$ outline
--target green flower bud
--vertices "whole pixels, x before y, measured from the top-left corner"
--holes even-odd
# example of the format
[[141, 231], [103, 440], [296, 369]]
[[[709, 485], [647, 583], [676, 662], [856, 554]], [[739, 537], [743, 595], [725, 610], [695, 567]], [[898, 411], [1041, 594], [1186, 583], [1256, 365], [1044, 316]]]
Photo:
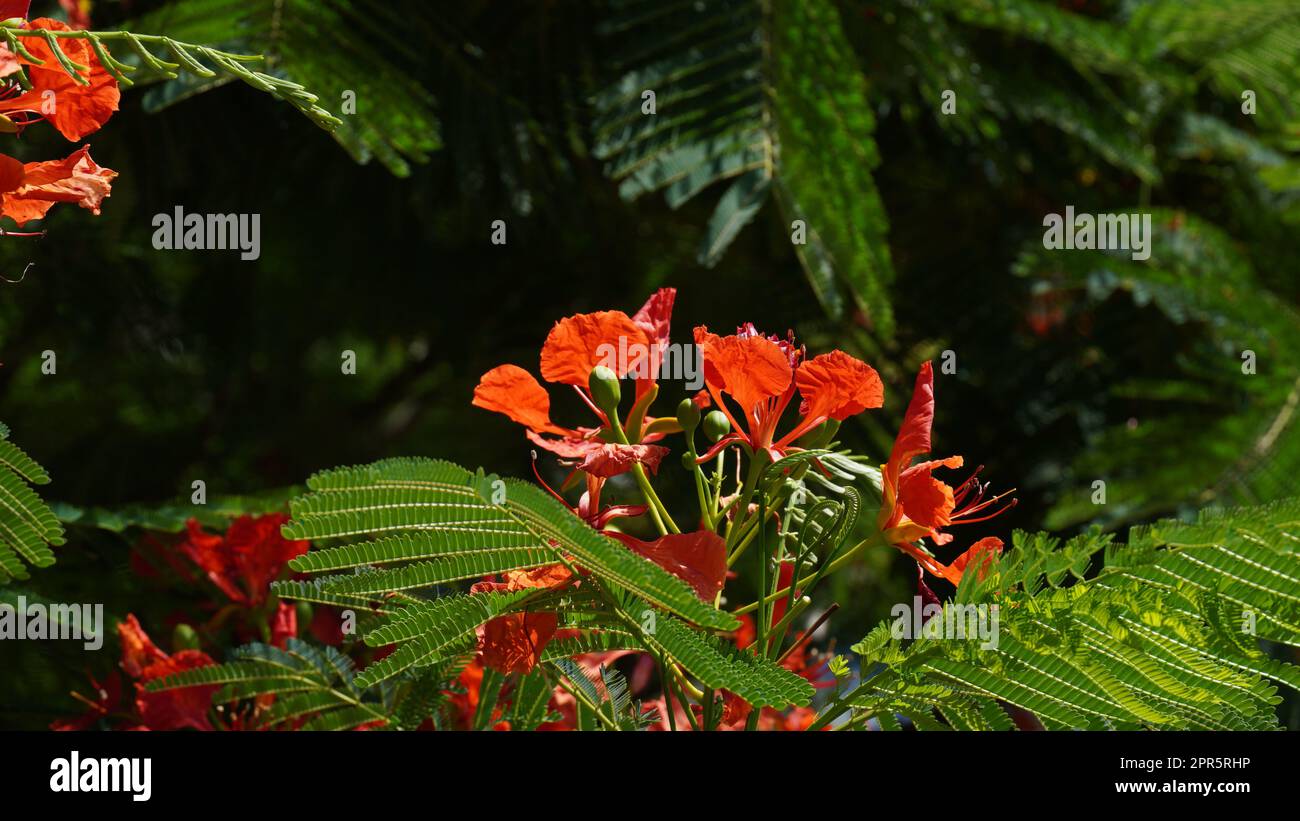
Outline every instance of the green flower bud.
[[296, 617], [300, 634], [313, 620], [314, 612], [311, 604], [305, 601], [301, 601], [296, 604]]
[[700, 424], [701, 414], [699, 408], [691, 398], [687, 398], [682, 400], [677, 409], [676, 416], [678, 422], [686, 433], [689, 434]]
[[178, 652], [182, 650], [195, 650], [199, 649], [200, 643], [199, 636], [191, 625], [180, 623], [174, 628], [172, 638], [172, 644], [173, 652]]
[[595, 405], [607, 414], [615, 415], [621, 399], [621, 390], [617, 375], [610, 369], [604, 366], [598, 365], [591, 371], [588, 384], [589, 390]]
[[715, 443], [725, 436], [730, 432], [730, 423], [725, 414], [718, 410], [714, 410], [705, 415], [703, 422], [703, 429], [705, 434], [710, 440]]
[[696, 465], [695, 459], [690, 452], [681, 454], [681, 463], [684, 469], [689, 470], [695, 469]]

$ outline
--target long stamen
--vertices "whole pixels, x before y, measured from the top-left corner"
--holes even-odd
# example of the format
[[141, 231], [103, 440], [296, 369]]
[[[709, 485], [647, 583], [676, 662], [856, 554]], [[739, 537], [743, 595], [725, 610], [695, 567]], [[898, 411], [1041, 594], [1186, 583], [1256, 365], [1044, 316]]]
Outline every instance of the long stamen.
[[972, 472], [968, 478], [959, 485], [955, 494], [954, 501], [955, 506], [960, 506], [973, 487], [979, 489], [979, 493], [976, 498], [986, 490], [987, 484], [981, 487], [977, 479], [979, 474], [985, 466], [981, 464]]
[[962, 510], [955, 513], [951, 516], [951, 522], [967, 524], [986, 521], [1002, 514], [1016, 506], [1018, 500], [1013, 498], [1007, 505], [987, 515], [973, 519], [969, 517], [984, 510], [1013, 493], [1017, 490], [1013, 488], [977, 504], [973, 504]]
[[537, 468], [538, 454], [536, 450], [531, 450], [531, 467], [537, 481], [546, 491], [567, 508], [569, 507], [568, 502], [559, 494], [551, 488], [541, 476]]

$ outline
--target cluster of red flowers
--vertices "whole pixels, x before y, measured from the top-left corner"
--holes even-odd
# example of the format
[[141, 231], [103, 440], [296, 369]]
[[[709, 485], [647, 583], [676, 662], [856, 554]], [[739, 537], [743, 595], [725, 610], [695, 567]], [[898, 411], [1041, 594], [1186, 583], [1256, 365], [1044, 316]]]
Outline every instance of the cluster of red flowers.
[[[71, 37], [48, 41], [42, 38], [18, 35], [27, 53], [16, 53], [0, 44], [0, 132], [17, 133], [43, 119], [68, 140], [75, 142], [100, 129], [118, 109], [120, 94], [117, 81], [104, 69], [89, 42]], [[20, 226], [43, 217], [56, 202], [75, 203], [97, 215], [103, 199], [109, 196], [116, 171], [96, 165], [86, 144], [62, 160], [23, 163], [7, 154], [0, 154], [0, 215], [13, 219]], [[29, 0], [6, 0], [0, 3], [0, 20], [26, 19]], [[45, 17], [23, 23], [23, 30], [72, 31], [67, 24]], [[57, 47], [78, 70], [75, 78], [67, 72], [52, 50]], [[71, 20], [84, 22], [84, 8], [73, 2]], [[18, 81], [19, 72], [26, 72], [26, 85]]]
[[[290, 560], [308, 551], [308, 542], [285, 540], [279, 530], [289, 517], [279, 513], [236, 518], [224, 535], [208, 534], [192, 518], [182, 539], [169, 545], [152, 538], [146, 539], [132, 555], [132, 565], [139, 575], [161, 581], [166, 571], [190, 585], [205, 577], [229, 601], [202, 619], [187, 613], [174, 613], [167, 621], [176, 628], [172, 654], [165, 653], [152, 641], [133, 613], [117, 626], [122, 652], [119, 668], [134, 684], [134, 695], [124, 703], [121, 676], [116, 670], [101, 683], [91, 676], [92, 697], [73, 694], [90, 708], [83, 715], [53, 723], [53, 729], [88, 729], [103, 721], [117, 729], [164, 730], [186, 729], [215, 730], [209, 702], [217, 687], [194, 687], [150, 693], [145, 690], [149, 682], [181, 671], [215, 664], [210, 655], [199, 648], [203, 643], [216, 644], [219, 632], [230, 627], [237, 641], [263, 640], [283, 649], [286, 639], [299, 636], [298, 608], [270, 596], [270, 583], [281, 576]], [[310, 630], [319, 641], [337, 644], [342, 639], [332, 612], [322, 609], [315, 611]], [[222, 715], [221, 729], [239, 729], [247, 723], [247, 715]], [[253, 705], [254, 711], [270, 704]]]
[[[682, 534], [647, 491], [646, 505], [600, 507], [601, 490], [612, 477], [631, 472], [646, 491], [647, 475], [656, 473], [669, 448], [659, 443], [684, 429], [678, 420], [653, 418], [648, 412], [658, 392], [656, 360], [647, 368], [624, 362], [604, 373], [597, 369], [611, 364], [602, 353], [614, 350], [656, 351], [667, 348], [675, 291], [661, 288], [632, 317], [618, 310], [579, 314], [557, 321], [541, 349], [540, 372], [545, 381], [571, 388], [596, 419], [592, 426], [565, 427], [550, 420], [550, 394], [528, 371], [514, 365], [500, 365], [481, 376], [472, 404], [504, 415], [524, 427], [528, 440], [556, 455], [585, 489], [573, 513], [690, 584], [702, 600], [716, 604], [728, 576], [728, 544], [703, 510], [699, 529]], [[803, 449], [800, 443], [826, 425], [884, 405], [884, 386], [875, 369], [841, 350], [812, 357], [792, 337], [765, 336], [746, 323], [733, 335], [719, 336], [702, 327], [694, 329], [694, 341], [701, 351], [706, 389], [692, 399], [695, 408], [717, 407], [731, 427], [696, 462], [706, 463], [733, 446], [750, 458], [775, 461]], [[922, 538], [943, 546], [952, 540], [947, 527], [984, 520], [1006, 508], [994, 509], [1005, 495], [988, 498], [975, 473], [954, 488], [934, 477], [935, 469], [961, 467], [962, 457], [912, 463], [929, 451], [934, 409], [933, 370], [924, 363], [891, 456], [882, 468], [883, 498], [877, 523], [883, 540], [917, 560], [923, 593], [926, 572], [957, 585], [970, 562], [999, 553], [1003, 544], [996, 538], [981, 539], [946, 566], [916, 543]], [[556, 614], [530, 613], [496, 617], [480, 631], [478, 662], [505, 673], [527, 672], [539, 663], [543, 649], [556, 635]], [[505, 581], [486, 580], [474, 590], [581, 585], [582, 581], [561, 564], [539, 570], [506, 574]], [[811, 663], [803, 635], [780, 660], [788, 668], [819, 684], [828, 684], [825, 660]], [[665, 533], [655, 541], [643, 541], [612, 526], [613, 520], [649, 512]], [[784, 714], [765, 709], [757, 726], [800, 729], [815, 717], [806, 707]], [[744, 726], [750, 706], [725, 693], [721, 728]], [[619, 415], [617, 379], [634, 378], [637, 398], [624, 417]], [[794, 424], [782, 433], [781, 422], [797, 391], [801, 399]], [[742, 648], [754, 641], [752, 620], [736, 639]], [[784, 564], [780, 589], [794, 585], [793, 568]], [[754, 512], [727, 509], [729, 523]], [[786, 603], [778, 602], [772, 624], [779, 622]], [[662, 717], [670, 708], [662, 696], [656, 704]], [[590, 667], [609, 659], [584, 658]]]
[[[743, 488], [724, 505], [719, 487], [711, 504], [702, 489], [697, 528], [681, 532], [649, 483], [667, 453], [666, 438], [685, 432], [688, 470], [735, 449], [759, 468], [824, 440], [825, 427], [884, 404], [884, 386], [874, 368], [841, 351], [810, 357], [793, 339], [765, 336], [748, 323], [726, 337], [696, 327], [693, 339], [701, 351], [706, 389], [682, 401], [676, 418], [655, 418], [648, 413], [658, 393], [658, 361], [647, 369], [625, 362], [608, 373], [604, 351], [629, 349], [629, 337], [649, 352], [667, 346], [675, 291], [662, 288], [632, 317], [619, 311], [578, 314], [555, 323], [540, 352], [543, 379], [571, 388], [595, 417], [591, 426], [566, 427], [551, 421], [548, 391], [524, 369], [505, 364], [483, 374], [472, 402], [522, 424], [530, 441], [556, 455], [584, 491], [575, 506], [538, 479], [574, 515], [685, 581], [701, 600], [717, 606], [746, 533], [761, 527], [758, 511]], [[122, 671], [135, 687], [125, 706], [119, 674], [95, 685], [87, 714], [54, 725], [65, 730], [107, 723], [125, 729], [231, 729], [249, 725], [275, 696], [259, 698], [239, 716], [211, 709], [212, 686], [148, 693], [145, 686], [156, 678], [214, 663], [200, 646], [222, 646], [217, 637], [228, 631], [240, 642], [257, 640], [280, 646], [299, 633], [299, 609], [271, 596], [270, 586], [309, 545], [282, 537], [283, 514], [235, 520], [223, 536], [207, 532], [192, 519], [178, 541], [144, 540], [132, 557], [138, 573], [162, 581], [169, 575], [191, 585], [207, 581], [226, 603], [209, 605], [203, 616], [174, 615], [177, 635], [171, 655], [154, 645], [133, 614], [119, 626]], [[934, 412], [934, 373], [925, 362], [888, 460], [881, 466], [882, 496], [874, 542], [892, 545], [916, 561], [922, 595], [935, 599], [923, 581], [927, 573], [957, 585], [972, 564], [983, 577], [987, 562], [1003, 548], [998, 538], [982, 538], [946, 565], [921, 546], [920, 539], [941, 547], [952, 542], [951, 527], [996, 516], [1006, 494], [988, 498], [976, 472], [954, 487], [935, 477], [935, 470], [961, 468], [960, 455], [928, 461]], [[526, 674], [538, 667], [547, 644], [564, 636], [557, 613], [537, 608], [494, 617], [479, 628], [478, 652], [447, 693], [452, 726], [470, 728], [478, 721], [484, 673]], [[791, 621], [787, 609], [805, 584], [793, 561], [778, 555], [780, 564], [763, 632], [744, 607], [734, 642], [741, 651], [761, 652], [817, 687], [834, 686], [828, 655], [809, 648], [809, 631], [799, 632], [785, 651], [777, 629]], [[703, 706], [671, 695], [671, 687], [652, 688], [659, 661], [646, 653], [616, 651], [579, 656], [576, 660], [598, 683], [600, 667], [633, 656], [628, 688], [642, 699], [653, 729], [701, 725]], [[723, 691], [711, 726], [721, 729], [807, 729], [817, 717], [812, 707], [754, 712], [740, 696]], [[584, 570], [571, 560], [481, 579], [469, 592], [578, 589], [587, 583]], [[637, 479], [646, 504], [601, 506], [607, 482], [626, 473]], [[574, 729], [579, 715], [573, 693], [559, 686], [551, 694], [549, 730]], [[712, 448], [696, 456], [693, 435], [702, 408], [726, 419], [714, 425]], [[649, 514], [662, 534], [651, 541], [617, 530], [614, 521]], [[342, 639], [331, 610], [318, 608], [309, 629], [322, 642], [338, 644]], [[490, 726], [510, 729], [502, 714], [511, 697], [507, 688], [494, 697]], [[619, 410], [622, 377], [636, 380], [636, 400], [625, 414]], [[796, 393], [801, 397], [794, 423], [782, 432], [783, 418]]]

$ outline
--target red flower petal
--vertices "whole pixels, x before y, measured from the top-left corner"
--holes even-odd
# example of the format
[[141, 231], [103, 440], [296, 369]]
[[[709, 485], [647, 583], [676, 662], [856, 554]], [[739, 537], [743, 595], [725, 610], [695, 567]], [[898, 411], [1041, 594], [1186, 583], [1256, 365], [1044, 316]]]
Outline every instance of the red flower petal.
[[674, 288], [661, 288], [653, 294], [632, 318], [645, 332], [650, 342], [665, 345], [669, 344], [671, 318], [676, 292]]
[[803, 362], [796, 371], [795, 380], [803, 399], [799, 412], [806, 417], [827, 417], [842, 421], [869, 408], [878, 408], [883, 405], [884, 395], [883, 383], [875, 370], [865, 363], [841, 351], [837, 350]]
[[905, 471], [898, 486], [896, 503], [905, 517], [927, 531], [905, 539], [909, 541], [929, 535], [933, 531], [948, 525], [954, 506], [953, 491], [949, 486], [933, 477], [929, 468], [918, 470]]
[[957, 583], [971, 562], [977, 562], [978, 570], [978, 579], [982, 581], [995, 559], [1002, 551], [1004, 546], [1002, 541], [996, 537], [985, 537], [976, 542], [952, 562], [950, 567], [957, 572]]
[[768, 398], [780, 395], [791, 385], [793, 374], [788, 357], [777, 344], [761, 336], [739, 336], [717, 337], [702, 326], [695, 329], [695, 343], [703, 348], [705, 381], [711, 391], [728, 393], [737, 401], [746, 415], [752, 417], [756, 406]]
[[932, 366], [928, 361], [922, 364], [915, 383], [913, 395], [908, 406], [900, 431], [893, 446], [888, 463], [895, 468], [895, 475], [908, 465], [915, 456], [929, 452], [931, 448], [931, 431], [933, 422], [935, 403]]
[[617, 538], [634, 551], [641, 554], [669, 572], [688, 583], [702, 600], [712, 603], [723, 586], [727, 569], [726, 564], [726, 546], [724, 540], [713, 531], [702, 530], [688, 533], [666, 535], [652, 542], [646, 542], [623, 533], [611, 532], [606, 534]]
[[128, 675], [134, 678], [140, 677], [146, 667], [167, 658], [167, 654], [158, 648], [144, 631], [134, 615], [128, 614], [126, 621], [118, 623], [118, 632], [122, 650], [121, 667]]
[[661, 446], [640, 444], [634, 445], [610, 444], [599, 444], [599, 446], [588, 451], [577, 469], [601, 478], [608, 478], [627, 472], [636, 464], [643, 464], [651, 474], [656, 474], [663, 457], [669, 453], [669, 449]]
[[472, 405], [502, 414], [532, 431], [564, 435], [569, 432], [553, 424], [549, 417], [549, 395], [543, 386], [527, 371], [515, 365], [506, 364], [494, 368], [483, 375], [474, 391]]
[[16, 159], [7, 155], [0, 154], [0, 193], [12, 191], [23, 185], [25, 174], [24, 164]]
[[281, 601], [272, 617], [271, 624], [271, 644], [276, 647], [284, 649], [289, 638], [296, 638], [298, 634], [297, 608], [287, 602]]
[[[76, 141], [96, 131], [118, 110], [120, 95], [117, 81], [103, 69], [89, 43], [83, 40], [62, 38], [57, 41], [61, 50], [72, 62], [91, 67], [89, 73], [80, 75], [89, 83], [79, 83], [64, 71], [49, 45], [44, 40], [32, 37], [22, 37], [23, 44], [32, 55], [43, 62], [39, 66], [19, 55], [19, 61], [26, 65], [32, 88], [19, 96], [0, 102], [0, 112], [29, 111], [44, 116], [67, 140]], [[65, 23], [47, 18], [39, 18], [29, 22], [29, 28], [57, 31], [72, 31]]]
[[[648, 368], [638, 374], [636, 393], [638, 400], [656, 382], [666, 348], [670, 343], [671, 318], [676, 292], [674, 288], [661, 288], [654, 293], [632, 318], [635, 323], [643, 329], [650, 344]], [[629, 366], [634, 366], [638, 363], [632, 362]]]
[[547, 438], [530, 430], [526, 432], [526, 437], [535, 444], [565, 460], [581, 460], [594, 450], [599, 449], [604, 443], [598, 439], [587, 439], [576, 430], [564, 438]]
[[[62, 160], [28, 163], [24, 167], [24, 176], [21, 185], [0, 195], [0, 215], [10, 217], [20, 226], [29, 221], [42, 218], [55, 203], [62, 202], [76, 203], [98, 216], [103, 198], [110, 196], [112, 180], [117, 176], [117, 172], [97, 165], [90, 156], [87, 145]], [[13, 174], [11, 166], [7, 173]]]
[[621, 377], [625, 376], [628, 366], [636, 363], [617, 362], [619, 350], [628, 352], [630, 360], [634, 345], [648, 347], [649, 343], [646, 332], [622, 311], [603, 311], [571, 316], [557, 322], [548, 335], [541, 353], [541, 374], [546, 381], [586, 387], [592, 369], [598, 365], [608, 366]]
[[281, 534], [281, 526], [289, 520], [286, 514], [275, 513], [257, 517], [243, 515], [232, 522], [224, 537], [206, 533], [195, 519], [187, 521], [188, 535], [178, 548], [200, 567], [214, 584], [234, 602], [249, 607], [257, 607], [266, 600], [270, 583], [276, 579], [290, 560], [306, 552], [309, 546], [308, 541], [286, 540]]
[[558, 622], [556, 614], [547, 612], [508, 614], [491, 619], [482, 628], [479, 647], [482, 663], [503, 674], [530, 672], [540, 663], [542, 650], [555, 634]]

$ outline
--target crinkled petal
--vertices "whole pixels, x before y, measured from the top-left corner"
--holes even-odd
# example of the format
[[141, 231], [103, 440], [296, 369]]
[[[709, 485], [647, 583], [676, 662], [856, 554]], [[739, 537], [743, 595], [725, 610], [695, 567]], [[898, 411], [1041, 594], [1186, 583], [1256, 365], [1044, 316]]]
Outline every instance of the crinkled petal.
[[111, 181], [117, 176], [117, 172], [97, 165], [89, 155], [89, 146], [84, 146], [63, 160], [28, 163], [24, 166], [24, 179], [19, 187], [0, 196], [0, 214], [11, 218], [20, 226], [31, 220], [42, 218], [55, 203], [64, 202], [75, 203], [98, 216], [102, 200], [111, 194]]
[[928, 469], [908, 471], [904, 474], [899, 485], [896, 505], [902, 510], [904, 517], [932, 531], [939, 529], [950, 524], [950, 517], [954, 507], [953, 491], [948, 485], [933, 477], [932, 472]]
[[561, 438], [549, 438], [528, 430], [525, 435], [533, 443], [564, 460], [582, 460], [591, 452], [598, 449], [604, 444], [601, 440], [584, 438], [576, 432]]
[[668, 448], [655, 445], [638, 444], [634, 445], [610, 444], [599, 444], [599, 446], [588, 451], [577, 468], [587, 473], [603, 478], [608, 478], [627, 472], [636, 464], [642, 464], [652, 474], [656, 474], [662, 460], [669, 452]]
[[863, 362], [841, 351], [836, 350], [802, 362], [795, 374], [796, 384], [802, 397], [800, 412], [804, 417], [827, 417], [842, 421], [867, 409], [882, 407], [884, 398], [884, 386], [875, 369]]
[[[101, 128], [119, 107], [120, 93], [117, 82], [101, 65], [88, 42], [80, 39], [61, 38], [57, 41], [62, 52], [73, 62], [90, 67], [90, 71], [80, 76], [88, 82], [80, 83], [64, 71], [49, 45], [42, 39], [23, 37], [23, 44], [32, 55], [44, 63], [38, 66], [20, 55], [19, 61], [27, 65], [32, 88], [21, 95], [0, 102], [0, 111], [31, 111], [44, 117], [68, 140], [77, 141]], [[57, 31], [72, 31], [65, 23], [47, 18], [39, 18], [29, 22], [29, 28]]]
[[677, 291], [673, 288], [661, 288], [654, 293], [632, 318], [641, 327], [650, 343], [648, 354], [648, 367], [637, 374], [636, 390], [638, 400], [656, 382], [665, 352], [670, 341], [671, 317]]
[[541, 353], [541, 373], [543, 378], [550, 382], [586, 387], [592, 370], [598, 365], [604, 365], [617, 373], [620, 378], [626, 375], [628, 368], [636, 363], [619, 359], [634, 359], [635, 351], [648, 351], [649, 340], [643, 328], [621, 311], [603, 311], [571, 316], [557, 322], [548, 335]]
[[737, 336], [719, 337], [700, 327], [695, 330], [696, 344], [703, 348], [705, 380], [711, 391], [727, 393], [735, 399], [746, 415], [752, 418], [758, 405], [769, 398], [781, 395], [791, 384], [793, 373], [787, 356], [777, 344], [761, 336]]

